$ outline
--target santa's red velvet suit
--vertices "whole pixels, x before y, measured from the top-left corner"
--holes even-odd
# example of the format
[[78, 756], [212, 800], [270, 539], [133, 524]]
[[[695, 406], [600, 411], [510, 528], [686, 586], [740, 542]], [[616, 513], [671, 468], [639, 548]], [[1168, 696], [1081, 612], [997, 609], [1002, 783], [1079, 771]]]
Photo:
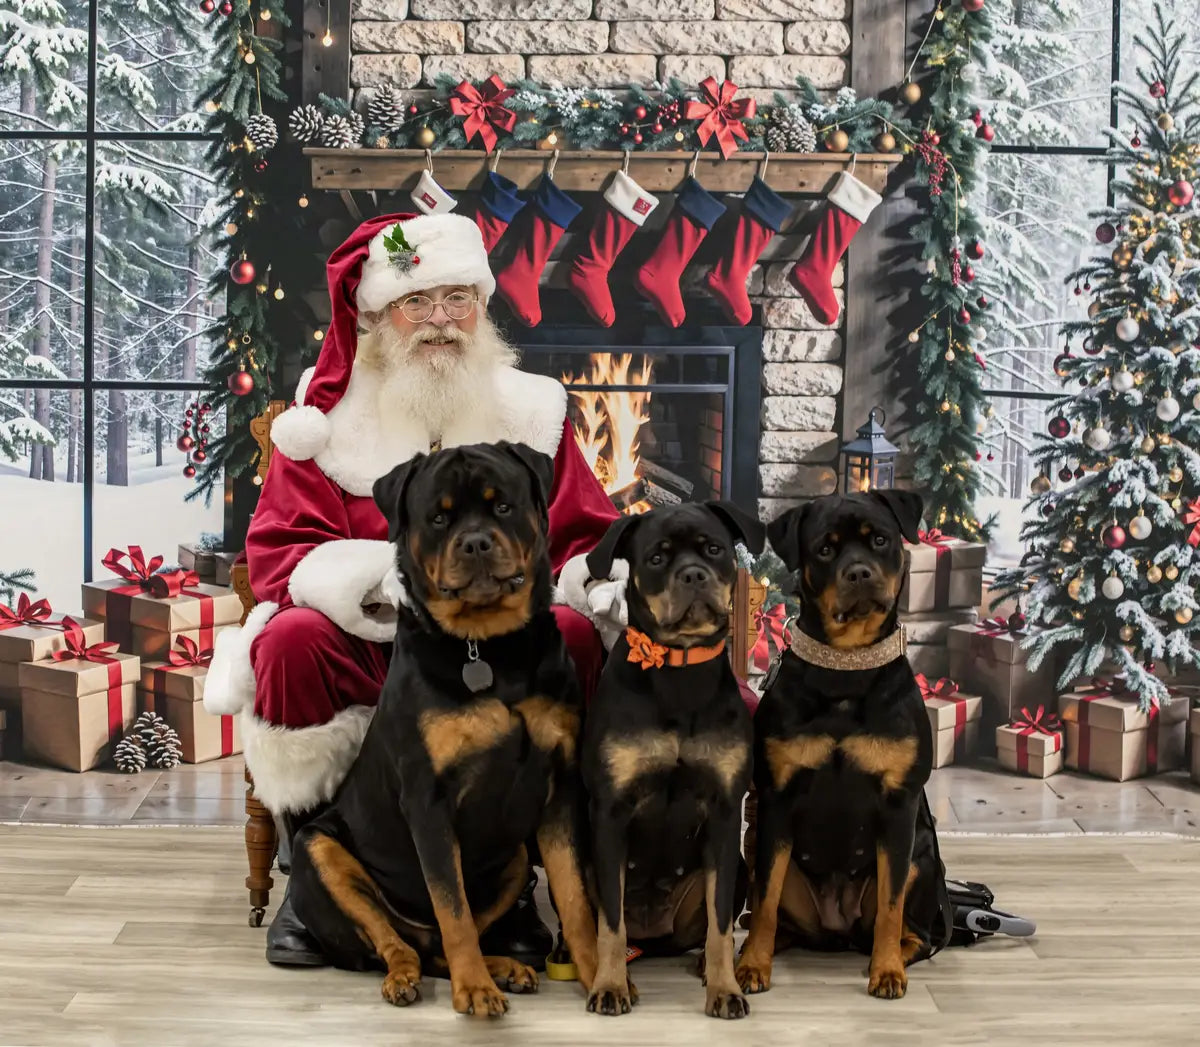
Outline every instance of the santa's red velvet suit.
[[[331, 798], [357, 754], [383, 683], [396, 622], [387, 580], [394, 577], [394, 548], [386, 540], [387, 524], [371, 497], [373, 481], [415, 454], [432, 448], [505, 440], [523, 443], [554, 457], [555, 473], [549, 512], [549, 549], [556, 577], [572, 557], [578, 566], [617, 514], [581, 455], [566, 416], [567, 397], [561, 383], [500, 364], [479, 375], [485, 394], [434, 433], [418, 418], [388, 414], [368, 371], [356, 358], [358, 314], [379, 311], [403, 295], [440, 285], [473, 285], [484, 300], [495, 288], [478, 231], [472, 221], [455, 215], [413, 216], [392, 215], [368, 221], [331, 257], [328, 271], [334, 316], [316, 368], [303, 377], [293, 406], [275, 420], [272, 435], [275, 451], [245, 545], [251, 586], [259, 602], [242, 628], [219, 635], [204, 699], [210, 713], [242, 712], [245, 756], [259, 799], [276, 815], [305, 811]], [[599, 674], [602, 648], [593, 624], [579, 612], [560, 604], [554, 609], [586, 691]], [[421, 262], [400, 271], [381, 248], [382, 234], [400, 221]], [[586, 599], [572, 601], [588, 614]]]

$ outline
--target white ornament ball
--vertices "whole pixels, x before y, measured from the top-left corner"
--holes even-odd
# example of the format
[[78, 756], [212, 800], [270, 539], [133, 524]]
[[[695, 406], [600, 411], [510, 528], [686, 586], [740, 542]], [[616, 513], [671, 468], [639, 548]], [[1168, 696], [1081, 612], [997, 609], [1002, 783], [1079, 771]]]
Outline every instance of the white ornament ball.
[[1116, 372], [1111, 379], [1111, 386], [1114, 392], [1121, 393], [1127, 392], [1134, 387], [1134, 378], [1131, 372], [1123, 369]]
[[1117, 322], [1116, 329], [1116, 333], [1119, 338], [1127, 342], [1133, 342], [1138, 336], [1140, 331], [1140, 327], [1137, 321], [1131, 317], [1126, 317]]
[[927, 272], [931, 274], [936, 274], [938, 266], [936, 258], [931, 258], [927, 260], [926, 265]]
[[1179, 401], [1169, 394], [1157, 402], [1156, 409], [1156, 414], [1159, 419], [1165, 421], [1172, 421], [1178, 418], [1181, 410]]
[[1139, 514], [1130, 521], [1128, 528], [1129, 533], [1135, 540], [1144, 540], [1149, 537], [1153, 529], [1150, 519], [1143, 514]]
[[1114, 576], [1110, 576], [1104, 580], [1101, 587], [1103, 595], [1110, 600], [1116, 600], [1121, 598], [1124, 594], [1125, 588], [1120, 578]]
[[1084, 435], [1084, 441], [1090, 448], [1096, 451], [1104, 451], [1111, 445], [1111, 436], [1108, 430], [1101, 426], [1088, 430]]
[[1198, 392], [1194, 395], [1192, 403], [1195, 410], [1200, 411], [1200, 392]]

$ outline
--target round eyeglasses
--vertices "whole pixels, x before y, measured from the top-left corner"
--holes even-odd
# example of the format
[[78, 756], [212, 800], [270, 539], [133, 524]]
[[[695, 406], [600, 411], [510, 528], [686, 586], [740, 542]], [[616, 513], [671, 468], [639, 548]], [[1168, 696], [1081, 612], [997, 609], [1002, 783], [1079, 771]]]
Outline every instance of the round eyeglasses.
[[406, 319], [414, 323], [420, 323], [426, 321], [432, 316], [436, 306], [440, 304], [448, 317], [454, 320], [461, 320], [467, 317], [474, 308], [477, 298], [476, 294], [465, 292], [453, 292], [436, 302], [428, 296], [419, 294], [391, 303], [392, 307], [400, 310]]

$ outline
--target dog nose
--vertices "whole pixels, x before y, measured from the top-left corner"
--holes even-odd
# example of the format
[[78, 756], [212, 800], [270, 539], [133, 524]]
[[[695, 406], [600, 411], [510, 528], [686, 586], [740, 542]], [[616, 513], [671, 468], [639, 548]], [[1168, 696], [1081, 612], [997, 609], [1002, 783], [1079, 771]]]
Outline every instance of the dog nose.
[[851, 564], [844, 571], [843, 577], [848, 584], [859, 585], [870, 583], [875, 579], [875, 571], [869, 564], [860, 561]]
[[696, 587], [706, 584], [711, 580], [711, 572], [706, 568], [700, 565], [686, 565], [677, 574], [678, 581], [685, 586]]
[[457, 538], [456, 544], [459, 551], [463, 554], [469, 556], [480, 556], [485, 555], [491, 551], [494, 544], [492, 538], [487, 534], [481, 531], [465, 532]]

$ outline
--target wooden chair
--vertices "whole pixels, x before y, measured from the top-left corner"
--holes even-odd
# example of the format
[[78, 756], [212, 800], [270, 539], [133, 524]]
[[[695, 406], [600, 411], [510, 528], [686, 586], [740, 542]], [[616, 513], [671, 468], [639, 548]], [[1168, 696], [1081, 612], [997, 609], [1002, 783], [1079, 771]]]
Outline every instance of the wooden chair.
[[[245, 807], [246, 821], [244, 833], [249, 870], [245, 883], [250, 895], [249, 924], [256, 927], [262, 924], [273, 884], [271, 872], [278, 853], [279, 833], [273, 816], [255, 796], [252, 776], [247, 768], [244, 773], [246, 784]], [[754, 617], [766, 598], [766, 589], [744, 569], [739, 569], [735, 584], [731, 656], [735, 673], [743, 681], [748, 678], [749, 658], [756, 636]], [[272, 421], [288, 406], [285, 401], [271, 401], [266, 411], [250, 423], [251, 433], [261, 450], [257, 473], [260, 482], [265, 480], [273, 451], [270, 433]], [[243, 562], [234, 565], [231, 571], [231, 584], [243, 604], [243, 622], [255, 605], [247, 565]], [[751, 818], [753, 793], [746, 802], [747, 820]], [[752, 838], [748, 829], [747, 840]]]

